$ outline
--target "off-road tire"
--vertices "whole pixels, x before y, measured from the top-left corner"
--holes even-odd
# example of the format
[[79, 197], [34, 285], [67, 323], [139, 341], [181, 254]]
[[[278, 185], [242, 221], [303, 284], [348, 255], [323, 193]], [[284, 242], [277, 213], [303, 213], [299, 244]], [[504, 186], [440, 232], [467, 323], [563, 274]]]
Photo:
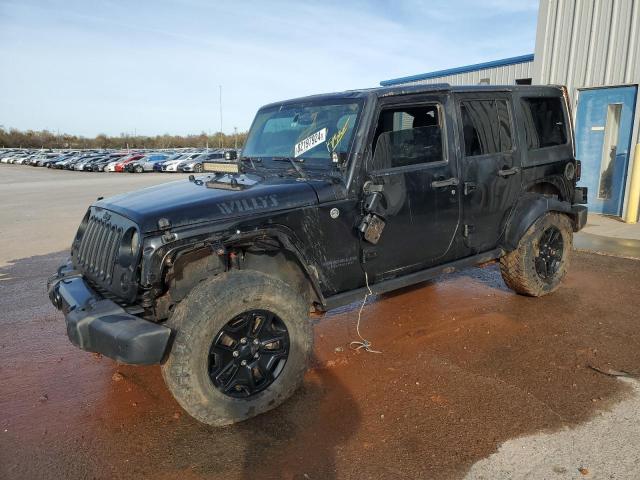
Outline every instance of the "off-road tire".
[[[573, 243], [573, 231], [570, 219], [566, 215], [554, 212], [549, 212], [538, 218], [521, 238], [516, 249], [500, 258], [500, 268], [503, 280], [509, 288], [522, 295], [537, 297], [551, 293], [557, 289], [565, 276], [569, 266]], [[562, 256], [556, 273], [549, 279], [545, 280], [538, 274], [535, 264], [535, 259], [539, 252], [540, 239], [545, 231], [551, 227], [557, 228], [562, 236], [563, 248]]]
[[[302, 382], [313, 347], [313, 337], [307, 302], [287, 284], [280, 280], [262, 273], [248, 270], [221, 274], [198, 284], [176, 308], [167, 324], [175, 331], [175, 337], [170, 353], [160, 368], [167, 386], [182, 408], [199, 421], [214, 426], [222, 426], [242, 421], [275, 408], [292, 395]], [[267, 310], [277, 315], [287, 327], [289, 338], [289, 354], [283, 369], [273, 383], [262, 391], [247, 398], [232, 398], [215, 387], [207, 371], [210, 347], [214, 338], [224, 325], [238, 315], [253, 309]]]

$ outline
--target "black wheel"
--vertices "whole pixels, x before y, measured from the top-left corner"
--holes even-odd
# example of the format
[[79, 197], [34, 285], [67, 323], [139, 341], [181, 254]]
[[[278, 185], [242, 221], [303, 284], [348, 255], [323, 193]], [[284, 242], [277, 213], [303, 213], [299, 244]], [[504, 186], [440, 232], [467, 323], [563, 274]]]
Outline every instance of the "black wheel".
[[572, 247], [573, 232], [570, 220], [565, 214], [550, 212], [537, 219], [521, 239], [516, 250], [505, 255], [500, 259], [501, 274], [508, 287], [521, 294], [531, 296], [541, 296], [553, 292], [558, 288], [568, 269]]
[[225, 394], [235, 398], [247, 398], [256, 395], [268, 387], [278, 378], [286, 363], [289, 353], [289, 336], [287, 327], [281, 319], [272, 312], [265, 310], [249, 310], [239, 315], [223, 326], [214, 339], [209, 352], [208, 369], [209, 375], [215, 387]]
[[143, 167], [141, 165], [137, 165], [134, 167], [134, 171], [137, 173], [143, 173]]
[[276, 407], [288, 398], [301, 383], [312, 349], [312, 331], [308, 316], [308, 303], [283, 281], [258, 272], [241, 271], [226, 273], [198, 284], [176, 308], [168, 323], [175, 332], [175, 339], [162, 371], [166, 384], [180, 405], [193, 417], [206, 424], [220, 426], [242, 421]]
[[203, 165], [201, 164], [196, 164], [193, 168], [195, 173], [202, 173], [203, 171]]

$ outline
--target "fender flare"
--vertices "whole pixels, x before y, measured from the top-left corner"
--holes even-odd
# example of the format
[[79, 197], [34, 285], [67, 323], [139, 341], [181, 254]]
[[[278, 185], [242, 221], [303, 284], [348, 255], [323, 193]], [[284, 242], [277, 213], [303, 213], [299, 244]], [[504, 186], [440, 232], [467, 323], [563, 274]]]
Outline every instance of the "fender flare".
[[301, 244], [292, 230], [280, 225], [271, 225], [264, 228], [258, 228], [240, 233], [227, 230], [223, 230], [215, 233], [203, 233], [184, 240], [158, 246], [146, 254], [146, 267], [141, 274], [141, 278], [146, 280], [146, 296], [155, 298], [164, 287], [168, 267], [172, 267], [175, 257], [193, 249], [210, 249], [217, 245], [232, 247], [268, 237], [276, 239], [281, 245], [282, 250], [287, 252], [293, 256], [310, 283], [312, 289], [320, 303], [324, 302], [323, 283], [323, 274], [306, 256]]
[[[563, 176], [557, 175], [551, 175], [533, 181], [525, 186], [524, 190], [528, 192], [535, 187], [540, 185], [549, 184], [556, 188], [560, 194], [560, 201], [564, 200], [571, 199], [571, 193], [568, 188], [565, 180]], [[536, 193], [540, 194], [542, 193], [533, 191], [529, 193]]]
[[247, 234], [248, 237], [255, 238], [262, 236], [276, 238], [282, 246], [282, 250], [292, 255], [297, 263], [299, 268], [307, 278], [317, 299], [320, 304], [324, 304], [324, 293], [321, 285], [324, 283], [323, 271], [316, 267], [312, 259], [306, 256], [303, 246], [294, 232], [287, 227], [279, 225], [274, 225], [270, 228], [264, 228]]
[[580, 230], [585, 224], [587, 210], [585, 206], [579, 205], [573, 205], [569, 202], [559, 200], [555, 198], [535, 193], [526, 193], [522, 195], [514, 209], [506, 226], [501, 246], [507, 252], [512, 251], [516, 249], [521, 238], [535, 221], [547, 212], [552, 211], [563, 213], [568, 215], [571, 219], [574, 231]]
[[222, 243], [227, 246], [237, 245], [267, 237], [277, 239], [282, 246], [282, 250], [287, 252], [293, 256], [310, 283], [312, 289], [316, 296], [319, 303], [323, 304], [325, 299], [322, 287], [323, 281], [322, 271], [317, 268], [311, 258], [308, 258], [305, 254], [303, 246], [293, 231], [286, 226], [278, 225], [272, 225], [238, 234], [233, 234], [222, 239]]

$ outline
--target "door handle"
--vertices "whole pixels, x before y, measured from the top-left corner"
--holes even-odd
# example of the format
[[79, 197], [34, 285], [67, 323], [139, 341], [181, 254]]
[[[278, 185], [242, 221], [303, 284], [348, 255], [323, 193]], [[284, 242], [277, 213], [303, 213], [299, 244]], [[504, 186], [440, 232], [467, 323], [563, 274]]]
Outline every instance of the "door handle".
[[459, 182], [458, 178], [453, 177], [445, 180], [440, 180], [432, 181], [431, 183], [431, 187], [434, 188], [439, 188], [452, 186], [456, 186], [460, 183]]
[[518, 173], [520, 171], [520, 167], [511, 167], [513, 168], [499, 170], [498, 173], [499, 176], [504, 178]]

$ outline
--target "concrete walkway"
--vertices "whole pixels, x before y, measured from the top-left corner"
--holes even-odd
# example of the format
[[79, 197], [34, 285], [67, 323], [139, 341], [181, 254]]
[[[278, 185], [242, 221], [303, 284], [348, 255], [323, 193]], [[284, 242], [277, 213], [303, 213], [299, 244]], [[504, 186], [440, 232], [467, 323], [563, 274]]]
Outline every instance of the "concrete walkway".
[[636, 224], [630, 224], [624, 223], [620, 218], [594, 214], [589, 214], [587, 224], [583, 230], [575, 235], [574, 240], [574, 246], [576, 250], [595, 252], [601, 254], [640, 259], [640, 223]]
[[637, 413], [640, 408], [640, 382], [629, 379], [623, 379], [632, 389], [633, 394], [607, 411], [600, 412], [590, 421], [576, 428], [567, 428], [551, 433], [542, 433], [510, 440], [502, 444], [496, 453], [474, 464], [467, 475], [465, 480], [567, 479], [637, 479], [640, 472], [640, 460], [637, 453], [640, 448], [640, 427], [637, 421]]

